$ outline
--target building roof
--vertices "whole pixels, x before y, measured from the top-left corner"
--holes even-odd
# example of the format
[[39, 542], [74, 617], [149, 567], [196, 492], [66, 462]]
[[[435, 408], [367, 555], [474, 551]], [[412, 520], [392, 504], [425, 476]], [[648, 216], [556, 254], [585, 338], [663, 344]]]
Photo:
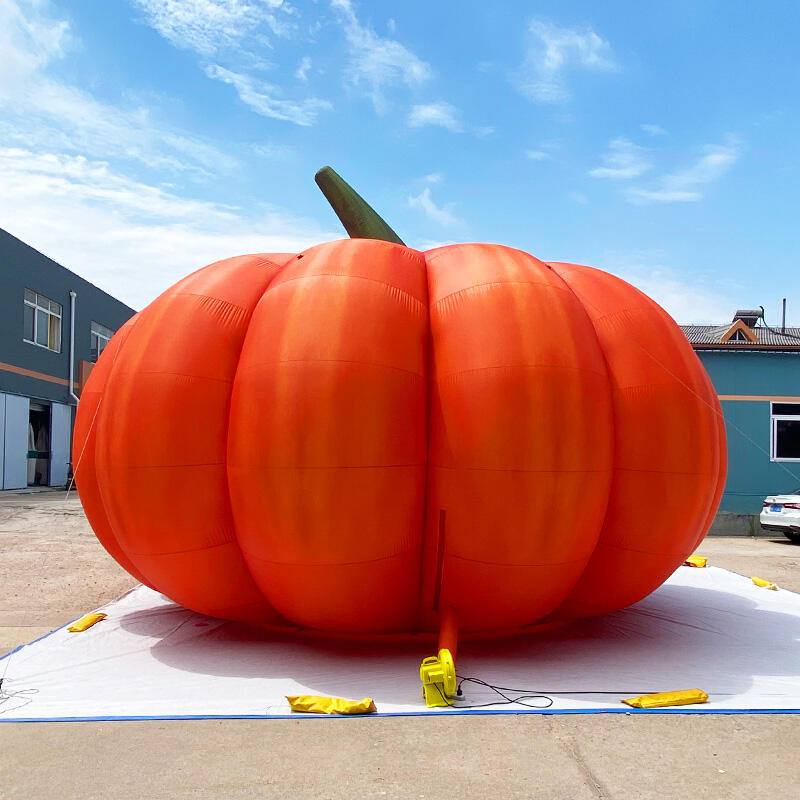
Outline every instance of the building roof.
[[763, 349], [800, 350], [800, 328], [787, 326], [783, 335], [779, 329], [756, 326], [749, 328], [755, 337], [755, 341], [747, 340], [743, 337], [729, 338], [733, 323], [726, 323], [721, 325], [680, 325], [682, 330], [692, 346], [698, 349], [740, 349], [744, 350]]

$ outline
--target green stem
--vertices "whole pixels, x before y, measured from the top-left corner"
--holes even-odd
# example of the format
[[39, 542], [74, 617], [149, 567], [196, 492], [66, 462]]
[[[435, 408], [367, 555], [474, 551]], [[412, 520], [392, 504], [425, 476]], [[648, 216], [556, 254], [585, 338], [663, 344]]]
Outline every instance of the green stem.
[[404, 243], [394, 231], [360, 195], [329, 166], [324, 166], [315, 174], [315, 181], [332, 207], [350, 237], [383, 240], [403, 245]]

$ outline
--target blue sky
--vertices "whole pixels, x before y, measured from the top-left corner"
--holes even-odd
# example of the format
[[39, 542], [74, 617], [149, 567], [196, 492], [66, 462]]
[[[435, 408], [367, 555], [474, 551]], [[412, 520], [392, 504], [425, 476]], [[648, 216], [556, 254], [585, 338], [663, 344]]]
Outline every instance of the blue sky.
[[800, 184], [797, 34], [800, 8], [796, 3], [664, 2], [372, 2], [352, 0], [118, 0], [0, 0], [0, 226], [139, 309], [183, 274], [217, 258], [254, 251], [295, 251], [344, 234], [312, 180], [317, 167], [330, 163], [364, 195], [411, 247], [426, 248], [455, 241], [491, 241], [521, 248], [544, 260], [578, 261], [612, 271], [646, 290], [680, 322], [726, 322], [735, 308], [765, 305], [768, 323], [777, 324], [781, 297], [788, 297], [788, 321], [800, 324], [798, 190]]

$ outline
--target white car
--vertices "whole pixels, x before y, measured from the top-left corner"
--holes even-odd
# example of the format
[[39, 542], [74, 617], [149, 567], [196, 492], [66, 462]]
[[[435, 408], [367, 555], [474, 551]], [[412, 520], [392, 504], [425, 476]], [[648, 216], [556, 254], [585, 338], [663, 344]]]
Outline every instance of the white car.
[[780, 532], [793, 542], [800, 544], [800, 488], [797, 493], [781, 495], [767, 496], [763, 502], [763, 506], [760, 516], [761, 527], [766, 530]]

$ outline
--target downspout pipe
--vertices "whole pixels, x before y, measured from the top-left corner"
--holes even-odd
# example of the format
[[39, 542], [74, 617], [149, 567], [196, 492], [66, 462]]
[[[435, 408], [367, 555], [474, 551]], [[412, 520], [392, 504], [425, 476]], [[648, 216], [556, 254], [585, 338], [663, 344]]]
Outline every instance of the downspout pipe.
[[69, 394], [76, 404], [80, 401], [74, 390], [74, 353], [75, 331], [75, 314], [76, 292], [71, 289], [70, 293], [70, 340], [69, 363]]

